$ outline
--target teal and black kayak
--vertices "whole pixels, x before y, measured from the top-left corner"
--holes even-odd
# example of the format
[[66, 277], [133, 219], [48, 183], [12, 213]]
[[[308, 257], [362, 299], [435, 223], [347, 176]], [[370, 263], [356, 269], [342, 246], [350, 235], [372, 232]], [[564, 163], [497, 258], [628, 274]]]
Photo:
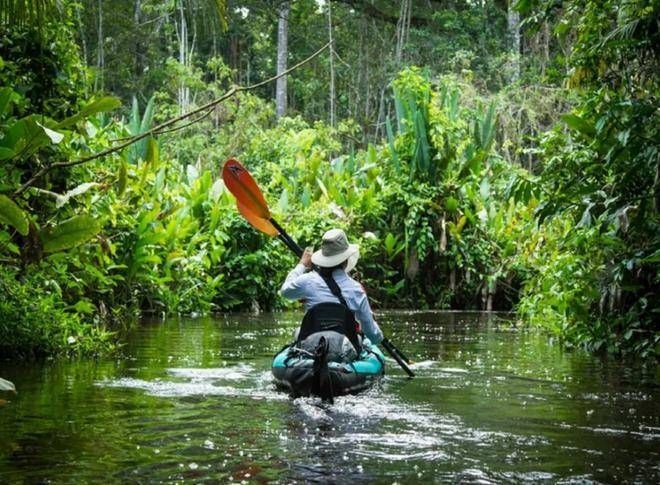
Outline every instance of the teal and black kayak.
[[362, 342], [361, 350], [357, 358], [347, 362], [337, 361], [319, 362], [318, 356], [310, 352], [301, 351], [294, 343], [286, 346], [274, 358], [272, 364], [272, 371], [277, 388], [290, 392], [294, 397], [316, 395], [330, 399], [334, 396], [359, 393], [369, 388], [383, 376], [385, 370], [384, 357], [380, 349], [366, 338]]

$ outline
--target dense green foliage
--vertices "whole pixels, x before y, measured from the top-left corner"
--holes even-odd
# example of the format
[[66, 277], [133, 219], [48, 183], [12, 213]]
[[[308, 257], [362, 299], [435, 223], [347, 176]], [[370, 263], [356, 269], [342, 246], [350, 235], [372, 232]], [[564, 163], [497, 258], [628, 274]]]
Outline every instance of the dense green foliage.
[[[252, 0], [223, 9], [224, 2], [117, 2], [117, 22], [103, 26], [103, 2], [65, 3], [58, 15], [4, 29], [0, 35], [0, 279], [5, 298], [0, 305], [0, 352], [25, 356], [108, 351], [113, 333], [142, 312], [200, 314], [216, 311], [272, 309], [287, 305], [276, 292], [293, 259], [278, 242], [256, 232], [241, 218], [217, 173], [227, 157], [239, 157], [258, 179], [277, 218], [302, 245], [316, 245], [322, 231], [340, 225], [362, 247], [358, 273], [376, 307], [518, 310], [521, 320], [544, 328], [570, 346], [647, 355], [658, 354], [658, 164], [657, 5], [639, 0], [619, 9], [615, 2], [574, 1], [559, 9], [545, 3], [519, 2], [524, 55], [511, 51], [507, 22], [516, 17], [495, 1], [479, 6], [456, 1], [443, 8], [414, 7], [406, 31], [394, 2], [332, 2], [333, 21], [327, 17], [327, 7], [307, 0], [293, 1], [290, 20], [291, 58], [299, 61], [327, 40], [328, 21], [334, 22], [335, 52], [332, 64], [322, 56], [289, 76], [289, 116], [276, 119], [269, 88], [241, 92], [199, 117], [102, 156], [93, 155], [224, 94], [233, 82], [252, 83], [273, 75], [278, 15], [269, 3]], [[328, 113], [328, 67], [336, 68], [336, 123]], [[182, 43], [183, 24], [190, 26], [192, 44]], [[406, 40], [384, 49], [382, 38]]]
[[579, 95], [573, 111], [561, 117], [568, 130], [557, 127], [542, 135], [539, 153], [545, 165], [538, 183], [544, 198], [537, 212], [547, 245], [533, 260], [534, 273], [527, 283], [520, 310], [531, 322], [547, 327], [573, 344], [587, 344], [591, 349], [631, 350], [646, 355], [655, 352], [660, 341], [658, 329], [658, 264], [660, 260], [660, 230], [658, 212], [660, 205], [660, 170], [658, 98], [658, 6], [655, 2], [633, 1], [622, 6], [617, 2], [587, 2], [575, 4], [560, 15], [558, 29], [560, 36], [574, 35], [568, 83]]

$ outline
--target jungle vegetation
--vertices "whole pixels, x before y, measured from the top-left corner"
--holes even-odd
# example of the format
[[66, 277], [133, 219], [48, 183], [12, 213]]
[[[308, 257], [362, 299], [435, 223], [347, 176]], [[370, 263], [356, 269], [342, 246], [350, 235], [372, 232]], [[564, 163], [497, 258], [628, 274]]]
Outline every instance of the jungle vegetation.
[[[253, 230], [239, 215], [219, 176], [224, 159], [235, 156], [255, 174], [278, 218], [301, 245], [318, 245], [322, 231], [340, 225], [362, 249], [357, 275], [377, 308], [515, 310], [521, 324], [539, 327], [567, 347], [656, 358], [660, 352], [658, 291], [660, 179], [658, 85], [659, 4], [649, 0], [539, 0], [499, 1], [371, 0], [235, 0], [64, 0], [0, 1], [0, 356], [27, 358], [60, 355], [95, 355], [113, 350], [119, 333], [143, 314], [184, 314], [284, 308], [276, 290], [294, 261], [281, 244]], [[273, 82], [263, 82], [317, 53], [315, 57]]]

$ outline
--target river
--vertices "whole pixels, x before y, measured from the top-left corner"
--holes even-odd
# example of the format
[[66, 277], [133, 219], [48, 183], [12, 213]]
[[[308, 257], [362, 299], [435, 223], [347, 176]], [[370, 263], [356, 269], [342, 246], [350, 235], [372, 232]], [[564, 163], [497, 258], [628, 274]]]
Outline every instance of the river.
[[19, 394], [0, 396], [8, 401], [0, 406], [0, 482], [184, 482], [377, 483], [503, 483], [517, 482], [584, 483], [660, 482], [660, 380], [657, 368], [631, 365], [577, 351], [568, 353], [537, 332], [515, 327], [507, 315], [448, 312], [383, 312], [377, 317], [390, 338], [415, 360], [416, 378], [410, 381], [391, 359], [383, 382], [363, 395], [338, 398], [332, 406], [307, 398], [293, 400], [272, 387], [269, 366], [272, 355], [288, 342], [301, 314], [229, 315], [217, 318], [179, 319], [143, 323], [130, 334], [119, 358], [100, 360], [81, 360], [25, 364], [0, 363], [0, 375], [15, 382]]

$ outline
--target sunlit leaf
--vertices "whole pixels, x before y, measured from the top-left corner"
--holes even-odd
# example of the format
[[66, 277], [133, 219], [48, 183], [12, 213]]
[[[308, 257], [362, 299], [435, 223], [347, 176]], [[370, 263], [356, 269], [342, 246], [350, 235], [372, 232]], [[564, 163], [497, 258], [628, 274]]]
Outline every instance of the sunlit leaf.
[[92, 188], [96, 187], [101, 184], [93, 182], [89, 182], [78, 185], [78, 186], [62, 195], [57, 195], [56, 208], [59, 208], [63, 206], [68, 203], [70, 199], [79, 195], [83, 194]]
[[224, 193], [225, 189], [224, 181], [220, 178], [218, 178], [214, 183], [211, 188], [210, 191], [210, 197], [212, 201], [217, 202], [220, 196]]
[[11, 381], [1, 378], [0, 379], [0, 391], [9, 391], [16, 392], [16, 390], [15, 386]]
[[186, 172], [188, 183], [191, 184], [199, 177], [199, 173], [197, 169], [194, 165], [190, 164], [186, 166]]
[[42, 123], [37, 122], [37, 125], [41, 127], [46, 135], [50, 139], [52, 143], [57, 144], [58, 144], [63, 140], [64, 136], [64, 135], [60, 133], [50, 129], [41, 124]]

